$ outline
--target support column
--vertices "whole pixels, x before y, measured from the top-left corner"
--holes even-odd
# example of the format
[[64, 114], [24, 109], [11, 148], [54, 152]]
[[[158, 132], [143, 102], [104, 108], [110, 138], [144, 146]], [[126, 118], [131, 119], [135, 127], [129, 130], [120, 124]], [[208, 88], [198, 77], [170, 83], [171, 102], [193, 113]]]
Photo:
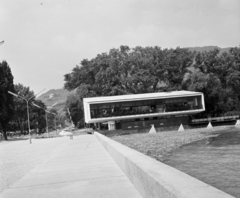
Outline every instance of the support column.
[[108, 129], [111, 130], [116, 130], [116, 126], [115, 121], [108, 121]]

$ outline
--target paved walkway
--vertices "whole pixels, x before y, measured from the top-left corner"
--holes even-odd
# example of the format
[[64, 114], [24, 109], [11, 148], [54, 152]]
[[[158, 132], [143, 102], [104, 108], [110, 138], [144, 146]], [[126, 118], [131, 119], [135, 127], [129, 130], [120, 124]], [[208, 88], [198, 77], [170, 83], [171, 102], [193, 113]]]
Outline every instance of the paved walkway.
[[76, 197], [93, 198], [97, 197], [112, 198], [130, 198], [141, 197], [140, 195], [131, 182], [94, 136], [95, 135], [83, 135], [79, 136], [75, 136], [73, 140], [65, 137], [65, 140], [70, 142], [55, 150], [53, 154], [40, 164], [33, 169], [21, 179], [0, 194], [0, 198], [17, 198], [21, 197], [28, 198], [49, 198]]
[[11, 138], [7, 141], [1, 141], [0, 144], [0, 193], [15, 183], [28, 173], [31, 170], [48, 158], [48, 157], [52, 155], [55, 150], [62, 147], [65, 144], [70, 143], [63, 138], [50, 138], [32, 139], [32, 144], [30, 144], [28, 139], [20, 137], [22, 138]]

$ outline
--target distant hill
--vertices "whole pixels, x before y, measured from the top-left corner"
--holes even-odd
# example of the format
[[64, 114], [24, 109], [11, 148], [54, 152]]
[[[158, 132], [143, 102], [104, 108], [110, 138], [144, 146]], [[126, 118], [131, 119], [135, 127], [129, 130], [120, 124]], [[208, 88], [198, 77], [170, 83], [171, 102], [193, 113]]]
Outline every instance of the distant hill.
[[37, 99], [42, 101], [47, 106], [51, 106], [57, 102], [59, 103], [54, 106], [54, 109], [59, 110], [64, 107], [67, 96], [71, 93], [75, 91], [70, 92], [64, 89], [52, 89], [38, 97]]
[[221, 48], [217, 46], [205, 46], [203, 47], [187, 47], [187, 49], [191, 50], [189, 51], [193, 51], [202, 52], [207, 51], [207, 52], [215, 49], [216, 48], [220, 50], [220, 53], [227, 52], [229, 51], [231, 47], [223, 48]]

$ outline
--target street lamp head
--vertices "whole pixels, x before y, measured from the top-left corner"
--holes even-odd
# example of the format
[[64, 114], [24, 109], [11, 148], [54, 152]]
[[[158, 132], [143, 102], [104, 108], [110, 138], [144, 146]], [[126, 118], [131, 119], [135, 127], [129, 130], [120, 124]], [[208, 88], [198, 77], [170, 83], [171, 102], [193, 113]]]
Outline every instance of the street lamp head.
[[32, 105], [37, 106], [35, 107], [41, 108], [41, 107], [32, 102]]
[[56, 106], [55, 105], [59, 103], [57, 102], [55, 103], [50, 107]]
[[36, 94], [32, 96], [28, 99], [28, 101], [32, 99], [34, 97], [35, 97], [40, 93], [45, 90], [45, 88]]
[[10, 91], [8, 91], [8, 93], [16, 97], [18, 97], [18, 95]]
[[62, 107], [58, 112], [57, 110], [58, 113], [62, 111], [63, 109]]
[[52, 105], [47, 107], [48, 108], [50, 109], [57, 104], [59, 103], [57, 101], [56, 103]]
[[45, 90], [45, 87], [44, 89], [40, 91], [36, 94], [34, 95], [36, 96]]

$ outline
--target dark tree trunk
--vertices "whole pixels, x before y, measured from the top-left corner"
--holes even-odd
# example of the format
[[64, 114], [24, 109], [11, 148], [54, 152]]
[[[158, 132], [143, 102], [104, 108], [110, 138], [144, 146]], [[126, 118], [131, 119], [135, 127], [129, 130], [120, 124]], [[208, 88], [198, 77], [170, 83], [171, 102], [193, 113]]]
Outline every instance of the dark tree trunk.
[[22, 133], [25, 135], [24, 122], [23, 120], [22, 123]]
[[7, 137], [6, 126], [2, 124], [3, 134], [4, 140], [7, 140]]
[[18, 119], [18, 130], [20, 130], [19, 134], [19, 138], [23, 133], [22, 130], [21, 121], [22, 120]]

